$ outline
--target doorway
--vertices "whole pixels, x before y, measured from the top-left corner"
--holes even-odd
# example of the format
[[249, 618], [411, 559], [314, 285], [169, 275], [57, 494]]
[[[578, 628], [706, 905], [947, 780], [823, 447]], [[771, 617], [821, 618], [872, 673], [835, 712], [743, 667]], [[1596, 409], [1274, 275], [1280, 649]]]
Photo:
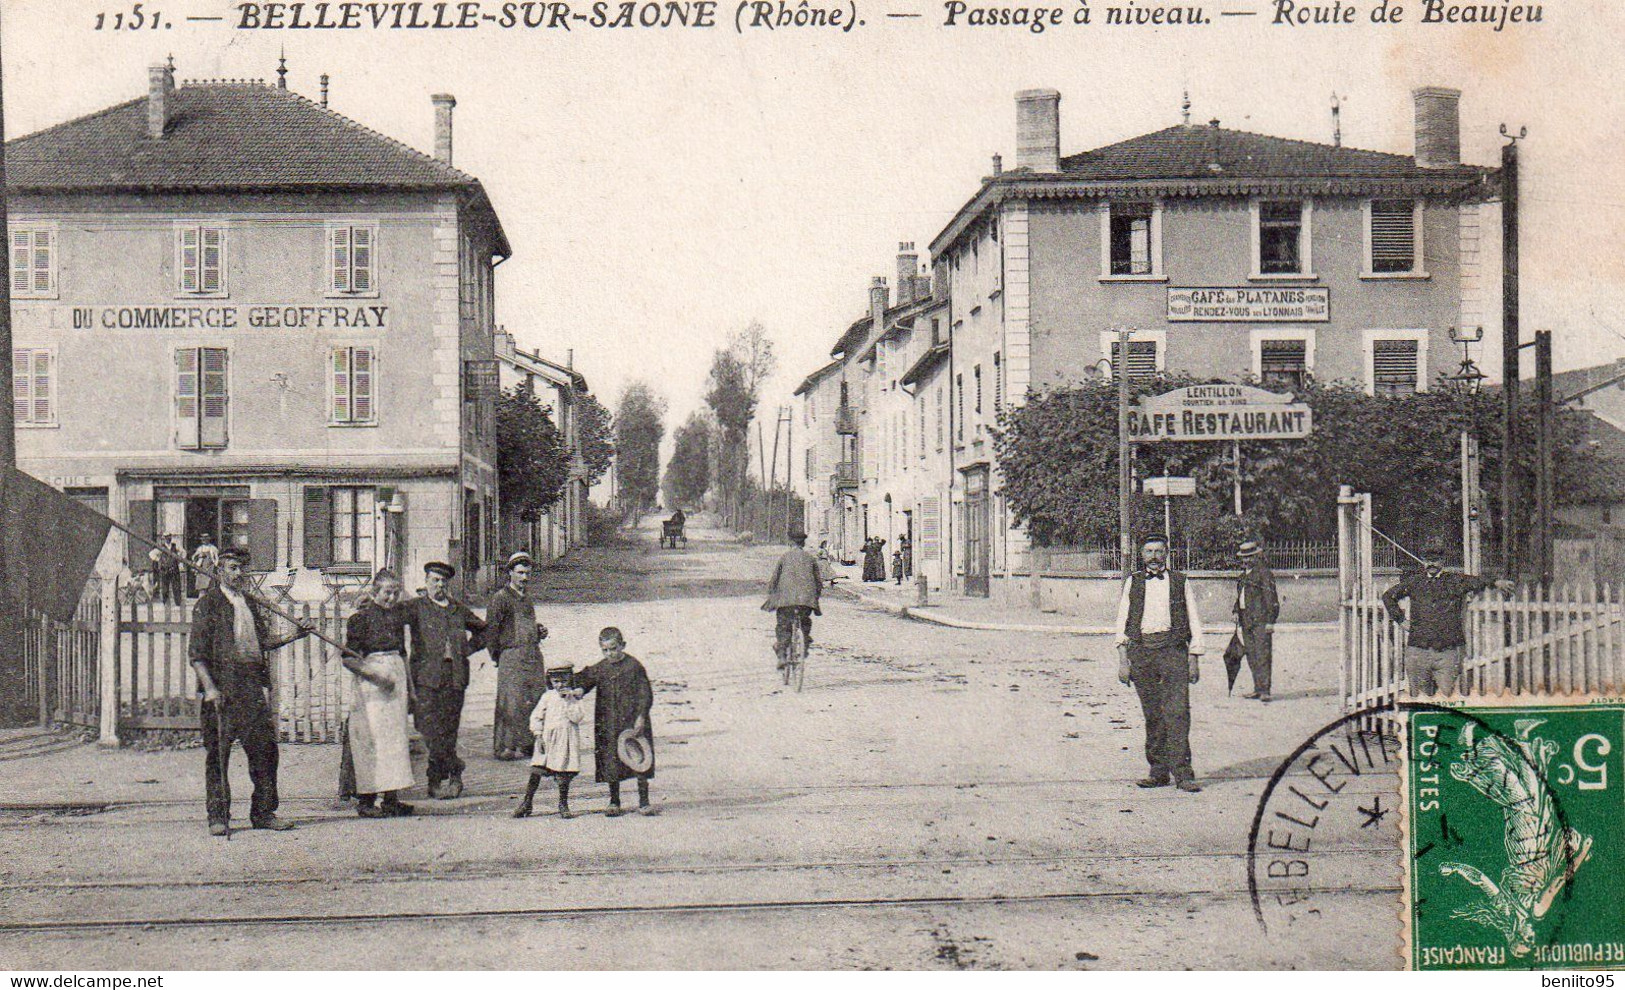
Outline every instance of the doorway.
[[988, 491], [989, 469], [985, 466], [967, 470], [964, 474], [965, 488], [964, 512], [965, 590], [967, 595], [989, 597], [989, 502]]
[[[208, 544], [219, 550], [231, 548], [250, 549], [250, 493], [246, 486], [160, 488], [155, 492], [156, 510], [156, 536], [162, 542], [172, 536], [189, 560], [198, 547]], [[207, 587], [207, 582], [189, 567], [182, 570], [185, 594], [195, 596]], [[271, 562], [258, 562], [262, 567]]]

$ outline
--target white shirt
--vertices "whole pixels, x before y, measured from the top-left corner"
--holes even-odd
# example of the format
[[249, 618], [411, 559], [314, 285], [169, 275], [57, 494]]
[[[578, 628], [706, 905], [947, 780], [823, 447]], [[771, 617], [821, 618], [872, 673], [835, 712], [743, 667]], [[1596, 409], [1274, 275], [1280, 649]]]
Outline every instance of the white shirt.
[[[1147, 579], [1145, 583], [1145, 599], [1141, 625], [1142, 634], [1167, 632], [1172, 626], [1169, 593], [1171, 582], [1168, 571], [1164, 570], [1160, 579]], [[1204, 631], [1195, 600], [1192, 582], [1185, 580], [1185, 602], [1191, 633], [1188, 652], [1193, 655], [1204, 654]], [[1132, 577], [1125, 581], [1118, 606], [1115, 643], [1120, 646], [1128, 643], [1127, 627], [1130, 610]]]

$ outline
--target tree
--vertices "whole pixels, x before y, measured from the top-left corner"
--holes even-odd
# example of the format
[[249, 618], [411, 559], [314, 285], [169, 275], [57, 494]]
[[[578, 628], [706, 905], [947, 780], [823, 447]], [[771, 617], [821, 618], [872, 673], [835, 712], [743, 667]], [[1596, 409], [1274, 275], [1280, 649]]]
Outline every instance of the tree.
[[659, 494], [660, 460], [660, 445], [664, 435], [665, 400], [656, 395], [644, 382], [632, 382], [623, 391], [614, 419], [617, 483], [622, 502], [634, 515], [653, 507]]
[[753, 321], [748, 327], [730, 338], [727, 347], [715, 352], [707, 383], [706, 399], [717, 428], [716, 488], [725, 514], [730, 520], [737, 509], [749, 464], [749, 429], [758, 406], [762, 384], [776, 369], [776, 357], [772, 342], [759, 322]]
[[671, 507], [699, 505], [710, 485], [711, 422], [702, 414], [695, 411], [674, 434], [675, 449], [666, 469], [666, 496]]
[[499, 482], [503, 512], [517, 514], [531, 522], [560, 498], [569, 477], [569, 454], [562, 435], [553, 421], [551, 408], [543, 405], [528, 383], [503, 390], [498, 397], [496, 412], [496, 436]]
[[577, 404], [577, 434], [579, 453], [583, 460], [586, 473], [585, 480], [588, 487], [595, 485], [607, 472], [615, 459], [614, 430], [613, 419], [608, 409], [593, 395], [589, 393], [579, 397]]

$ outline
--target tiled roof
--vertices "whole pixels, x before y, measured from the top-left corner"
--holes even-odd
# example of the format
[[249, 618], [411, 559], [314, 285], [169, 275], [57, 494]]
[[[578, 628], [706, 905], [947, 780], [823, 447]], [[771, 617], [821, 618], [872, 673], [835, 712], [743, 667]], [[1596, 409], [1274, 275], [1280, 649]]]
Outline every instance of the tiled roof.
[[1587, 394], [1616, 383], [1625, 388], [1625, 358], [1611, 363], [1552, 374], [1553, 395], [1561, 402], [1583, 397]]
[[174, 89], [171, 122], [162, 140], [148, 137], [146, 96], [7, 142], [7, 186], [10, 191], [69, 192], [125, 190], [180, 190], [290, 188], [476, 188], [479, 181], [466, 173], [321, 106], [289, 90], [255, 83], [185, 84]]
[[1560, 501], [1566, 504], [1587, 504], [1625, 500], [1625, 433], [1594, 414], [1585, 414], [1583, 420], [1585, 432], [1584, 444], [1594, 457], [1587, 473], [1593, 484], [1585, 486], [1590, 490], [1560, 493]]
[[1240, 178], [1374, 178], [1385, 179], [1432, 178], [1454, 175], [1469, 179], [1485, 170], [1465, 165], [1443, 169], [1417, 167], [1414, 157], [1270, 136], [1212, 126], [1178, 125], [1061, 159], [1061, 172], [1067, 178], [1106, 181], [1124, 180]]
[[820, 381], [841, 368], [844, 362], [837, 360], [830, 362], [808, 376], [803, 381], [794, 391], [793, 395], [801, 395], [813, 389]]

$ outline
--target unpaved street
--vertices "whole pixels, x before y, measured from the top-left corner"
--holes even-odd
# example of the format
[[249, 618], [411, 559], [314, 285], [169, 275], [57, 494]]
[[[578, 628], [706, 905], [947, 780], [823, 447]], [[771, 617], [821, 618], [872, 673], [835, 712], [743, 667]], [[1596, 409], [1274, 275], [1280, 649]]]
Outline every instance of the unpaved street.
[[[469, 796], [454, 802], [419, 801], [416, 818], [366, 822], [333, 800], [336, 746], [283, 746], [284, 813], [302, 826], [288, 834], [241, 831], [229, 843], [207, 836], [201, 814], [201, 754], [74, 751], [21, 762], [87, 806], [77, 813], [13, 810], [0, 816], [0, 965], [7, 968], [680, 967], [1358, 968], [1391, 966], [1397, 930], [1393, 830], [1325, 851], [1316, 907], [1337, 923], [1288, 938], [1264, 934], [1255, 923], [1244, 870], [1248, 831], [1264, 782], [1284, 755], [1337, 715], [1335, 633], [1284, 631], [1278, 641], [1276, 704], [1268, 708], [1225, 696], [1218, 641], [1194, 698], [1194, 749], [1205, 792], [1141, 791], [1140, 716], [1132, 691], [1118, 685], [1108, 639], [945, 629], [832, 599], [818, 623], [805, 693], [786, 692], [772, 676], [771, 616], [758, 609], [774, 548], [746, 548], [700, 530], [686, 552], [657, 551], [647, 530], [637, 545], [594, 551], [540, 578], [548, 654], [591, 663], [600, 626], [619, 625], [656, 683], [657, 817], [604, 817], [605, 789], [582, 774], [573, 822], [546, 812], [526, 821], [509, 819], [526, 768], [489, 759], [489, 724], [495, 677], [489, 664], [476, 671], [463, 738]], [[1372, 775], [1354, 787], [1392, 793], [1393, 779]], [[246, 805], [247, 775], [236, 760], [238, 812]], [[0, 799], [22, 801], [28, 787], [13, 780]]]

